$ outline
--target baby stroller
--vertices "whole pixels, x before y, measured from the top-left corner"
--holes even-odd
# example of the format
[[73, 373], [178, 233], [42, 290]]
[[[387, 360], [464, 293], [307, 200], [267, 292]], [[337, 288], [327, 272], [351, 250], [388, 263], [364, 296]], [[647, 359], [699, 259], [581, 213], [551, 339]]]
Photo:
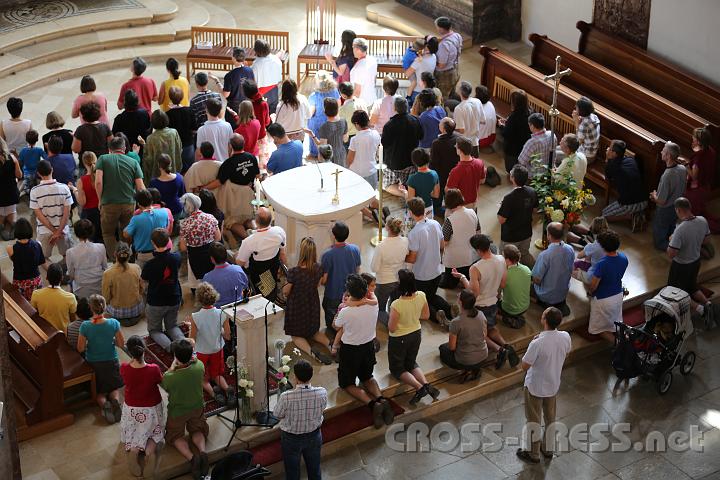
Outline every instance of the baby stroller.
[[637, 327], [632, 327], [616, 321], [617, 344], [612, 359], [612, 365], [619, 380], [626, 380], [640, 376], [649, 377], [658, 382], [658, 393], [663, 394], [668, 393], [673, 381], [672, 370], [679, 365], [681, 374], [688, 375], [693, 370], [696, 358], [695, 352], [686, 350], [686, 342], [693, 332], [690, 307], [690, 296], [684, 291], [674, 287], [665, 287], [655, 296], [644, 303], [645, 324]]

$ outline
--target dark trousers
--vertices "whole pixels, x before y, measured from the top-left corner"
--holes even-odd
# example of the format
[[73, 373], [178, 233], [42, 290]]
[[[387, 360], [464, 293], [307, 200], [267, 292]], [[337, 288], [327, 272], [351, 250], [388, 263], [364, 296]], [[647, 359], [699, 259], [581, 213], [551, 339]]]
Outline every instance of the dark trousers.
[[418, 290], [423, 292], [426, 296], [430, 311], [430, 320], [437, 322], [436, 321], [436, 314], [438, 310], [443, 310], [445, 313], [447, 318], [450, 319], [452, 315], [451, 312], [451, 308], [447, 301], [441, 297], [437, 295], [437, 291], [442, 275], [438, 275], [437, 277], [431, 280], [424, 281], [416, 280], [416, 286]]
[[652, 223], [653, 241], [655, 248], [662, 251], [667, 250], [669, 243], [669, 238], [675, 230], [677, 220], [677, 216], [674, 207], [670, 207], [668, 208], [657, 208], [655, 212], [655, 216]]
[[455, 359], [455, 352], [449, 349], [449, 343], [444, 343], [439, 346], [440, 359], [442, 363], [450, 368], [458, 370], [470, 370], [471, 366], [467, 366], [460, 363]]
[[270, 90], [263, 95], [266, 100], [268, 104], [270, 114], [275, 113], [278, 102], [279, 96], [278, 90], [280, 89], [276, 86]]
[[397, 289], [400, 283], [396, 282], [391, 282], [393, 283], [381, 284], [377, 284], [375, 292], [378, 302], [378, 322], [387, 327], [389, 318], [388, 307], [398, 297]]
[[338, 307], [342, 301], [342, 299], [331, 299], [327, 297], [323, 297], [322, 306], [324, 311], [326, 327], [334, 332], [333, 322], [334, 318], [337, 313]]
[[320, 428], [312, 432], [303, 434], [294, 434], [281, 431], [281, 448], [286, 480], [300, 480], [301, 476], [300, 466], [302, 457], [305, 462], [308, 480], [321, 480], [321, 458], [322, 436]]
[[184, 175], [194, 162], [195, 158], [195, 145], [191, 144], [183, 147], [181, 154], [182, 164], [181, 174]]

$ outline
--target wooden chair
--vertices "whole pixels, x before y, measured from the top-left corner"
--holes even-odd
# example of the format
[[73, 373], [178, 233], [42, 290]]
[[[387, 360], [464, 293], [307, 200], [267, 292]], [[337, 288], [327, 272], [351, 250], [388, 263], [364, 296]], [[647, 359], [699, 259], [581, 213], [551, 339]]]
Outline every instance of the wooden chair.
[[324, 57], [327, 52], [332, 53], [336, 32], [336, 0], [307, 0], [306, 17], [306, 45], [298, 55], [297, 66], [297, 83], [301, 83], [304, 77], [301, 77], [301, 65], [305, 65], [305, 77], [319, 69], [321, 65], [327, 63]]

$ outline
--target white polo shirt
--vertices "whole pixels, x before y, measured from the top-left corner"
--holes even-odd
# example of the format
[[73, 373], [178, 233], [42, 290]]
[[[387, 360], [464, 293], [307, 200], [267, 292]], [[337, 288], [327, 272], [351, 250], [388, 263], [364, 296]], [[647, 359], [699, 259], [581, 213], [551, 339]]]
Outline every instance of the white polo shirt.
[[286, 242], [286, 235], [284, 230], [278, 226], [272, 226], [265, 229], [259, 229], [242, 241], [236, 257], [236, 262], [242, 262], [247, 265], [251, 256], [257, 261], [263, 261], [270, 260], [276, 256], [280, 248], [285, 246]]
[[343, 328], [342, 343], [356, 346], [365, 344], [375, 339], [376, 333], [376, 326], [378, 310], [378, 305], [363, 305], [359, 306], [349, 306], [342, 309], [338, 314], [334, 322], [335, 326], [339, 328]]
[[282, 81], [282, 62], [276, 55], [272, 53], [265, 57], [259, 57], [254, 60], [251, 66], [256, 82], [259, 88], [276, 85]]
[[456, 128], [463, 129], [462, 135], [468, 138], [473, 146], [477, 146], [481, 138], [481, 129], [486, 121], [485, 114], [482, 103], [476, 98], [472, 97], [459, 103], [454, 110], [454, 119], [456, 124]]
[[533, 396], [546, 398], [556, 396], [560, 386], [562, 367], [567, 356], [571, 349], [571, 340], [568, 332], [555, 330], [540, 332], [530, 343], [522, 361], [531, 365], [526, 374], [524, 385]]
[[362, 59], [357, 60], [350, 72], [350, 83], [361, 85], [360, 99], [364, 100], [366, 105], [372, 105], [376, 99], [377, 60], [372, 56], [368, 55]]
[[359, 130], [356, 135], [350, 139], [349, 149], [355, 152], [354, 162], [350, 165], [349, 169], [364, 178], [376, 174], [376, 169], [375, 165], [378, 149], [381, 143], [381, 135], [376, 131], [370, 128], [363, 130]]

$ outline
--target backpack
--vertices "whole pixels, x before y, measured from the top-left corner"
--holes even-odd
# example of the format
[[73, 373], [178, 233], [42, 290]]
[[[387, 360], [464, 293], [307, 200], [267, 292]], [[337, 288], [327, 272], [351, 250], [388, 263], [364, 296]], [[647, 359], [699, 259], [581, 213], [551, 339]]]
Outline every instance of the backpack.
[[627, 338], [619, 342], [612, 356], [611, 364], [615, 371], [618, 378], [621, 379], [629, 379], [634, 378], [643, 373], [642, 366], [642, 362], [638, 356], [632, 344]]
[[247, 451], [241, 451], [226, 456], [217, 463], [212, 471], [211, 480], [252, 480], [264, 478], [272, 473], [259, 465], [252, 465], [253, 456], [251, 452]]

